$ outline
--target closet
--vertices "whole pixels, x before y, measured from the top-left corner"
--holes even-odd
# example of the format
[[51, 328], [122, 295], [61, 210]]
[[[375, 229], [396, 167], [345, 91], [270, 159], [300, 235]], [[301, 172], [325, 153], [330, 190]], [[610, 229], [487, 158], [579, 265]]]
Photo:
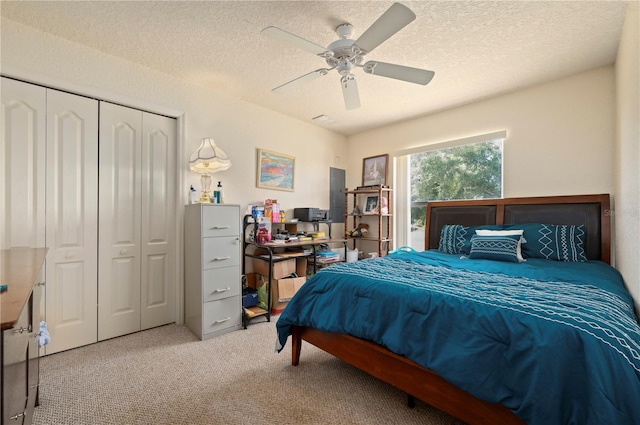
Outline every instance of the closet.
[[158, 115], [2, 77], [2, 122], [0, 150], [0, 244], [3, 249], [18, 247], [49, 247], [45, 270], [46, 283], [42, 313], [52, 337], [44, 352], [48, 354], [172, 322], [175, 318], [175, 226], [176, 120]]
[[174, 234], [175, 219], [174, 215], [175, 147], [176, 122], [172, 119], [102, 102], [100, 109], [99, 257], [98, 276], [99, 300], [98, 339], [101, 340], [173, 322], [175, 305], [173, 279], [175, 275]]

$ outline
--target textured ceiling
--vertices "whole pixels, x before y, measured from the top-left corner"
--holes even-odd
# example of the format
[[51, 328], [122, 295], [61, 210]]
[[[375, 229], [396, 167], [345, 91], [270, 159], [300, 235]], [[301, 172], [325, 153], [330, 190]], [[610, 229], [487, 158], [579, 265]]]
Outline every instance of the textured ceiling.
[[345, 21], [355, 26], [355, 39], [391, 5], [390, 1], [182, 1], [3, 1], [0, 6], [2, 16], [70, 40], [308, 122], [314, 117], [322, 114], [332, 117], [336, 122], [325, 127], [347, 135], [580, 72], [614, 63], [627, 3], [620, 1], [404, 1], [418, 18], [369, 54], [366, 59], [393, 63], [435, 71], [435, 77], [427, 87], [363, 73], [361, 69], [355, 70], [362, 105], [359, 109], [346, 111], [336, 70], [289, 93], [271, 93], [272, 88], [326, 65], [323, 59], [305, 51], [287, 47], [259, 34], [262, 28], [274, 25], [325, 47], [337, 38], [334, 28]]

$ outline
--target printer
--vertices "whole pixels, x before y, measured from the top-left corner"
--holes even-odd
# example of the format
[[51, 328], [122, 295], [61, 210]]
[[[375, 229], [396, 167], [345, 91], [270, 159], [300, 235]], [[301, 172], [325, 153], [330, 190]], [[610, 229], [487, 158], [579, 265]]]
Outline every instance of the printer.
[[329, 211], [316, 208], [294, 208], [294, 212], [293, 216], [301, 221], [305, 222], [324, 221], [329, 221]]

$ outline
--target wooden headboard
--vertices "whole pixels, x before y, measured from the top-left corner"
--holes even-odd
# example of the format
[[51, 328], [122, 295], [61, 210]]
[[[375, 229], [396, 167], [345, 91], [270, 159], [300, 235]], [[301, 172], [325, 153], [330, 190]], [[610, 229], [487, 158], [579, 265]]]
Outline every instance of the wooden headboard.
[[518, 224], [531, 223], [585, 225], [587, 232], [585, 250], [588, 260], [601, 260], [610, 264], [611, 234], [610, 211], [610, 198], [608, 194], [583, 195], [493, 199], [428, 202], [427, 206], [425, 236], [425, 249], [438, 249], [440, 232], [445, 224], [458, 224], [466, 226], [474, 226], [488, 224]]

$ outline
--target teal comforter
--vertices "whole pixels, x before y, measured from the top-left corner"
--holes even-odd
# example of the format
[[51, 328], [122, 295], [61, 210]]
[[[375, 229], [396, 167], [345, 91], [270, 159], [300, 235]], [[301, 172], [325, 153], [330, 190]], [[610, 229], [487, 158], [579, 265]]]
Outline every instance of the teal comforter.
[[386, 257], [333, 265], [314, 275], [295, 295], [277, 321], [278, 351], [285, 345], [293, 325], [307, 326], [331, 332], [348, 334], [377, 343], [435, 372], [452, 383], [481, 399], [503, 404], [530, 425], [576, 424], [585, 425], [613, 425], [640, 424], [640, 327], [634, 314], [632, 300], [616, 270], [602, 262], [570, 263], [533, 259], [518, 263], [466, 259], [433, 251], [420, 252], [400, 252]]

